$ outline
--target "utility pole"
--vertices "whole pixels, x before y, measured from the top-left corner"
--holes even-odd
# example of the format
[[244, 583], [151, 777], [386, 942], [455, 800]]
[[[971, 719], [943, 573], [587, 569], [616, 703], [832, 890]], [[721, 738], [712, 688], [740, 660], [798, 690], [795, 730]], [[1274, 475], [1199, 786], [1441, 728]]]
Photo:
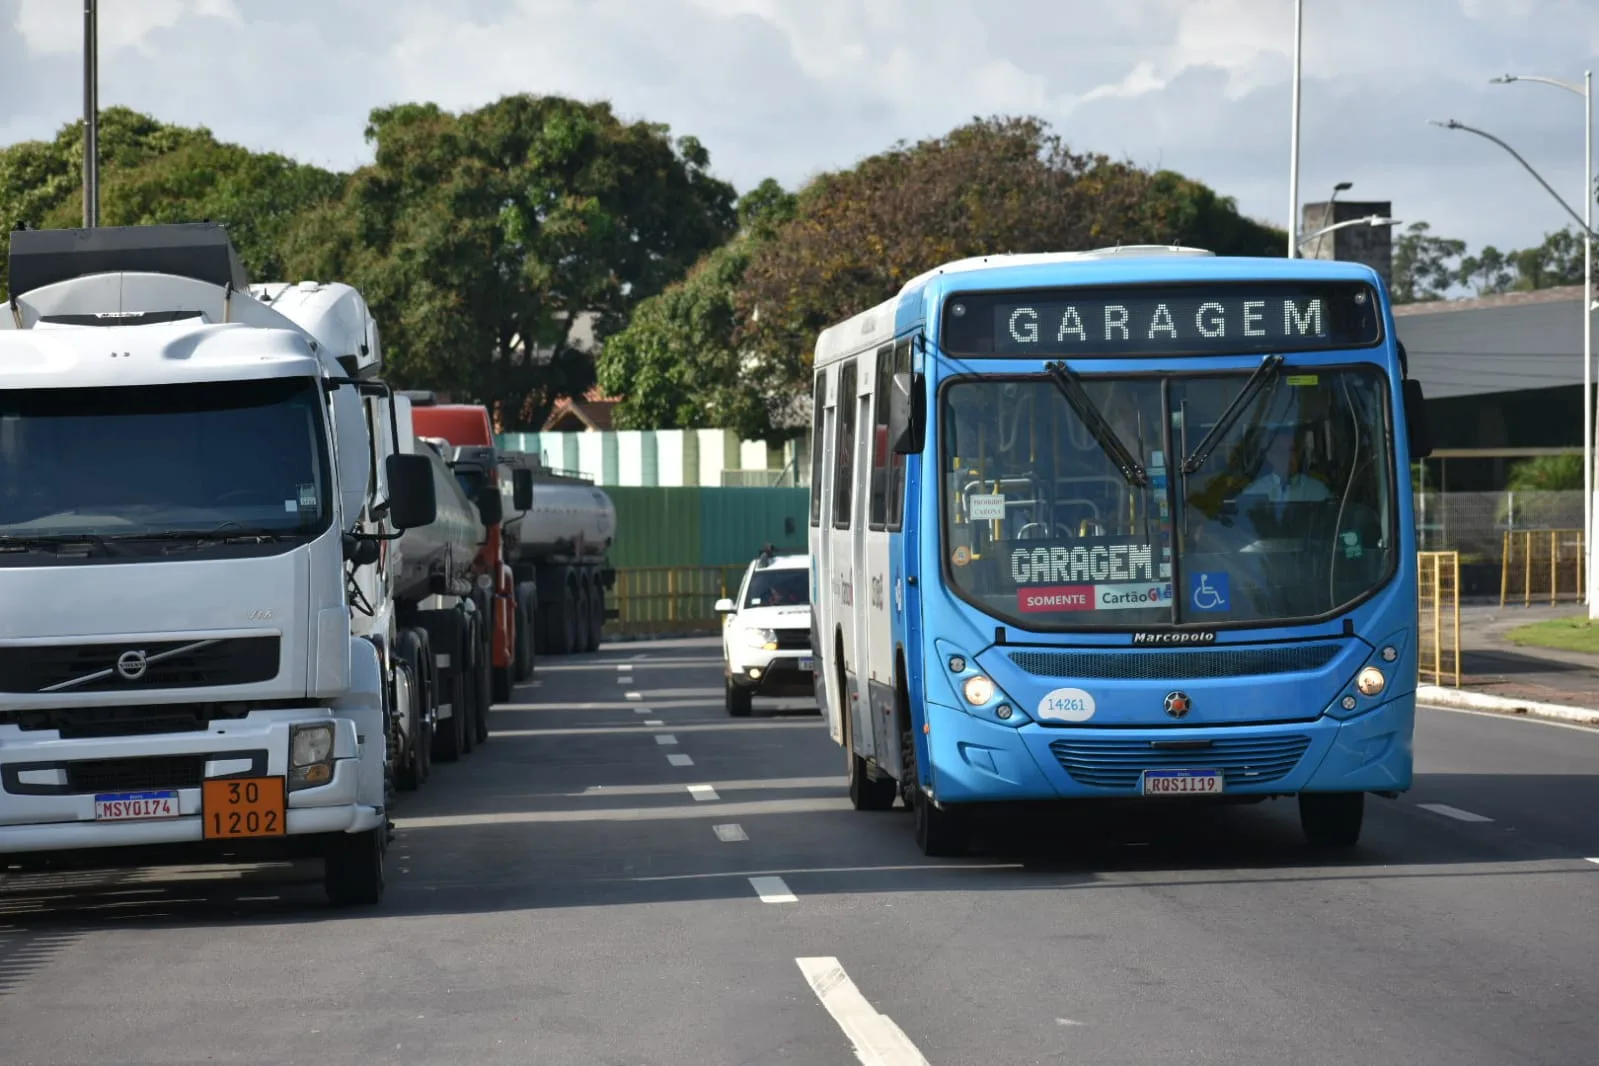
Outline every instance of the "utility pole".
[[84, 46], [83, 67], [84, 89], [83, 194], [83, 224], [86, 228], [99, 226], [98, 147], [97, 12], [97, 0], [84, 0]]
[[1290, 211], [1288, 223], [1288, 258], [1298, 258], [1299, 208], [1300, 99], [1303, 0], [1295, 0], [1293, 67], [1290, 176]]

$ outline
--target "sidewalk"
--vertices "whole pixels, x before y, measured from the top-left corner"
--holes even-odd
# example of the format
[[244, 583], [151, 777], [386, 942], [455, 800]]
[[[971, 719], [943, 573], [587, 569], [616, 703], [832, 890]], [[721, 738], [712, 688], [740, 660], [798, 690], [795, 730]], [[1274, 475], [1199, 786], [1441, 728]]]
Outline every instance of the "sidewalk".
[[1442, 706], [1537, 715], [1599, 725], [1599, 655], [1513, 645], [1504, 635], [1520, 625], [1585, 613], [1583, 604], [1565, 603], [1556, 606], [1464, 605], [1460, 609], [1462, 656], [1461, 687], [1422, 685], [1417, 695], [1421, 702]]

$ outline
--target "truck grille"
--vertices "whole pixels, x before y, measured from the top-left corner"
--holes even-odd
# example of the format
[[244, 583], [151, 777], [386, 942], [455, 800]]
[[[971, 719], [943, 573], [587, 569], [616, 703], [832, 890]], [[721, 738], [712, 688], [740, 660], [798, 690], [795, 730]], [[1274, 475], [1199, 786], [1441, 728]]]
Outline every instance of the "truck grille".
[[1155, 748], [1149, 740], [1116, 739], [1056, 740], [1049, 748], [1065, 772], [1080, 784], [1095, 787], [1121, 789], [1136, 788], [1145, 769], [1221, 769], [1226, 787], [1266, 784], [1283, 778], [1297, 766], [1311, 742], [1305, 734], [1246, 738], [1219, 738], [1202, 747], [1181, 749]]
[[69, 707], [0, 712], [0, 724], [15, 724], [24, 731], [58, 730], [61, 739], [80, 739], [203, 731], [214, 721], [239, 719], [249, 714], [251, 710], [268, 708], [272, 704], [216, 703], [193, 703], [98, 707]]
[[63, 764], [67, 774], [67, 790], [72, 793], [110, 792], [164, 789], [198, 788], [203, 780], [205, 759], [203, 754], [136, 758], [74, 761]]
[[278, 674], [280, 637], [274, 635], [259, 637], [65, 645], [0, 647], [0, 691], [12, 693], [64, 692], [75, 693], [154, 688], [176, 688], [246, 684], [271, 680]]
[[1233, 649], [1177, 650], [1116, 649], [1111, 651], [1068, 650], [1064, 651], [1011, 651], [1010, 658], [1020, 668], [1037, 676], [1079, 678], [1149, 680], [1189, 680], [1216, 677], [1231, 677], [1315, 671], [1327, 665], [1338, 655], [1342, 647], [1334, 642]]

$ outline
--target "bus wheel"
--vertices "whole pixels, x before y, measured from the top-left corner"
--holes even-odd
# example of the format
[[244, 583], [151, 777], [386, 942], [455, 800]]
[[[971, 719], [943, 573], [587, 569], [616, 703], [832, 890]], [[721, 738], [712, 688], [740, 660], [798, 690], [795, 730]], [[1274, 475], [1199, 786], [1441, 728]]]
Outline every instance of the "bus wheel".
[[912, 803], [915, 825], [915, 841], [924, 854], [930, 857], [952, 857], [964, 854], [967, 847], [967, 826], [963, 812], [936, 807], [923, 789], [919, 767], [912, 784]]
[[851, 751], [849, 758], [849, 796], [854, 809], [860, 811], [883, 811], [891, 809], [898, 795], [898, 782], [889, 777], [870, 778], [867, 760]]
[[1302, 828], [1309, 842], [1316, 847], [1353, 847], [1358, 841], [1363, 824], [1364, 792], [1347, 793], [1300, 793], [1298, 799]]

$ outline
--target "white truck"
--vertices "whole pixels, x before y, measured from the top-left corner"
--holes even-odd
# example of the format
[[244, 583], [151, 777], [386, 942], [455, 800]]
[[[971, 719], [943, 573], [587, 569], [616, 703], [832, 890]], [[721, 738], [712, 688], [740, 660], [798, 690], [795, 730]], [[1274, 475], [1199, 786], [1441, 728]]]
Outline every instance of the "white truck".
[[352, 620], [353, 575], [380, 564], [400, 531], [431, 524], [437, 508], [432, 466], [421, 456], [375, 451], [364, 398], [389, 394], [382, 382], [359, 379], [376, 352], [340, 350], [250, 295], [241, 263], [221, 226], [188, 224], [16, 232], [10, 248], [11, 293], [0, 315], [0, 762], [0, 866], [323, 858], [327, 896], [337, 904], [375, 903], [382, 897], [389, 819], [391, 718], [393, 673], [367, 627]]

